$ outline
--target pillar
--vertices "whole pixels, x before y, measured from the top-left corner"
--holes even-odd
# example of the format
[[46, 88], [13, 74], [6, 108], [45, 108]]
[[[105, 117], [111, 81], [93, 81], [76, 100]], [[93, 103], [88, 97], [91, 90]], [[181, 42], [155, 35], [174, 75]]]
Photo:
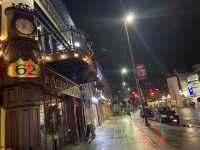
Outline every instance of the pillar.
[[23, 150], [36, 149], [40, 149], [40, 106], [39, 108], [40, 102], [40, 88], [29, 84], [19, 84], [21, 85], [13, 86], [4, 89], [4, 105], [6, 109], [6, 115], [5, 113], [6, 122], [5, 120], [6, 129], [6, 133], [5, 137], [6, 141], [6, 148], [9, 148], [13, 150]]
[[[32, 7], [32, 5], [27, 6], [23, 4], [27, 4], [34, 1], [28, 0], [3, 0], [2, 3], [3, 16], [2, 19], [2, 31], [3, 41], [2, 57], [4, 65], [3, 68], [1, 88], [3, 91], [3, 106], [5, 109], [5, 145], [6, 149], [19, 150], [28, 150], [33, 149], [40, 150], [40, 113], [41, 87], [41, 59], [39, 56], [39, 50], [37, 41], [35, 41], [35, 30], [31, 29], [35, 29], [34, 18]], [[27, 22], [26, 26], [29, 30], [24, 30], [27, 28], [20, 28], [24, 21]], [[10, 8], [12, 2], [16, 3]], [[22, 4], [16, 5], [21, 2]]]

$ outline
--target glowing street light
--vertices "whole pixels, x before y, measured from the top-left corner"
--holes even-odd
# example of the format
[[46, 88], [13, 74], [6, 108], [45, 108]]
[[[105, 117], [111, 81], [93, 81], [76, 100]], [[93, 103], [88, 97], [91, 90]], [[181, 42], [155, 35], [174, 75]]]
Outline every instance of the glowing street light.
[[126, 82], [122, 82], [122, 86], [126, 86]]
[[126, 89], [129, 91], [130, 91], [130, 88]]
[[127, 74], [128, 71], [127, 68], [122, 68], [121, 71], [122, 76], [123, 75]]
[[127, 24], [134, 23], [135, 19], [136, 21], [136, 15], [135, 17], [134, 13], [130, 13], [128, 14], [124, 17], [125, 24], [126, 23]]

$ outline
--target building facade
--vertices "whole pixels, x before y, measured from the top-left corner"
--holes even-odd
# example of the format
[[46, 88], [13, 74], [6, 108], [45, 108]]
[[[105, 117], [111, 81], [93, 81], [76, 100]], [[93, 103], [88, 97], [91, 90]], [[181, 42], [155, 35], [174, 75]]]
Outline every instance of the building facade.
[[[81, 32], [77, 30], [69, 14], [61, 1], [45, 0], [1, 0], [1, 36], [0, 65], [1, 73], [0, 80], [1, 114], [0, 123], [1, 127], [0, 134], [1, 149], [25, 150], [34, 149], [60, 149], [69, 143], [79, 143], [84, 139], [87, 123], [92, 122], [99, 124], [111, 115], [110, 108], [110, 98], [103, 92], [96, 88], [96, 83], [99, 82], [97, 67], [93, 67], [93, 53], [91, 44], [87, 42], [85, 37]], [[98, 98], [99, 93], [101, 93], [101, 98]], [[88, 90], [92, 92], [87, 94]]]
[[167, 80], [168, 85], [169, 93], [170, 94], [172, 98], [172, 102], [175, 102], [177, 105], [177, 102], [182, 102], [178, 104], [180, 105], [179, 106], [187, 105], [192, 102], [197, 102], [197, 98], [200, 97], [200, 84], [198, 70], [197, 73], [194, 69], [194, 72], [182, 73], [180, 73], [176, 72], [176, 75], [172, 77], [168, 77]]

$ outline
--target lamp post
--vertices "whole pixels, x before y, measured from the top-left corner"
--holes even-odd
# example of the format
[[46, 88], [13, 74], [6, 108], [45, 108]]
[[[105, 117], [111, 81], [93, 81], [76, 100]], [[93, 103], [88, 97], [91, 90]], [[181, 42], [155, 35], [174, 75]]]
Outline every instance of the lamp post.
[[133, 52], [132, 46], [131, 43], [129, 34], [128, 29], [128, 24], [129, 24], [135, 21], [136, 18], [134, 14], [132, 13], [131, 13], [126, 16], [125, 17], [123, 23], [124, 21], [125, 30], [127, 38], [128, 44], [129, 53], [131, 61], [132, 68], [133, 70], [133, 74], [135, 79], [136, 85], [140, 95], [141, 103], [142, 110], [144, 114], [145, 126], [149, 126], [150, 125], [147, 118], [145, 109], [144, 108], [144, 104], [145, 100], [140, 84], [138, 77], [136, 73], [136, 66], [134, 57]]
[[128, 73], [128, 69], [124, 67], [124, 68], [121, 69], [121, 73], [122, 75], [126, 75]]

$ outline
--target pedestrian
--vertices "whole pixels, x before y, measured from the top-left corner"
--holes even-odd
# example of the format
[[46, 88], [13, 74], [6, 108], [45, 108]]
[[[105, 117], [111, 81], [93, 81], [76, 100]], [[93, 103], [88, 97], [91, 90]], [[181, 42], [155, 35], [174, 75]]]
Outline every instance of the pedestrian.
[[96, 127], [93, 121], [92, 121], [90, 125], [91, 137], [92, 141], [96, 136], [96, 132], [95, 134]]
[[87, 124], [86, 129], [85, 141], [88, 141], [89, 140], [90, 132], [91, 132], [90, 129], [90, 124]]
[[131, 112], [129, 111], [127, 113], [131, 118]]
[[85, 137], [85, 141], [89, 141], [90, 137], [91, 138], [91, 142], [96, 136], [96, 132], [95, 134], [96, 127], [93, 121], [90, 122], [92, 123], [87, 124], [86, 133]]

